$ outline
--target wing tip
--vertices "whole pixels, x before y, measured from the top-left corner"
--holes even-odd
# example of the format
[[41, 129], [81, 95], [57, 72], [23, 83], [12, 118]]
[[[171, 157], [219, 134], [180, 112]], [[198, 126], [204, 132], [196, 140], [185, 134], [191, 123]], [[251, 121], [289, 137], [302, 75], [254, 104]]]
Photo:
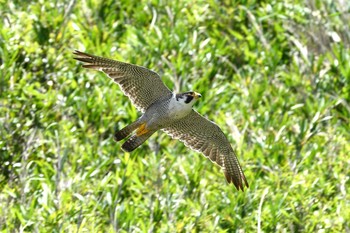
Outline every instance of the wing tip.
[[236, 176], [225, 171], [224, 173], [227, 181], [230, 185], [231, 182], [236, 188], [238, 191], [242, 190], [240, 191], [244, 192], [244, 187], [250, 188], [247, 180], [244, 174], [243, 173], [238, 176], [238, 179]]
[[92, 57], [92, 55], [82, 52], [78, 50], [74, 50], [73, 53], [75, 55], [82, 57]]
[[90, 69], [94, 69], [99, 70], [100, 68], [101, 67], [93, 63], [95, 62], [94, 59], [95, 56], [82, 52], [78, 50], [74, 50], [73, 53], [73, 54], [77, 56], [72, 58], [74, 59], [88, 64], [83, 64], [82, 67], [85, 68]]

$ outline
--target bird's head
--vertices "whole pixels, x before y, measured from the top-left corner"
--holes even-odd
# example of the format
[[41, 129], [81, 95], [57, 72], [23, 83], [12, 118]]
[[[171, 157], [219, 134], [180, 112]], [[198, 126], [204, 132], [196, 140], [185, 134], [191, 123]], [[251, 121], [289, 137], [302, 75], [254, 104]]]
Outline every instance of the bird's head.
[[188, 104], [193, 105], [200, 97], [201, 99], [201, 94], [198, 93], [193, 91], [188, 91], [190, 92], [179, 93], [181, 94], [176, 94], [176, 98], [178, 102], [179, 101], [186, 103], [184, 104]]

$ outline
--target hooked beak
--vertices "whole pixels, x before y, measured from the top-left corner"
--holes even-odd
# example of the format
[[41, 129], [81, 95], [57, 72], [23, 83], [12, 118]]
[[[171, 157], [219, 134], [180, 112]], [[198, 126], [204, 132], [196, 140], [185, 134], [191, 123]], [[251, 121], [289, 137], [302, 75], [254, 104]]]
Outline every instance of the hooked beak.
[[197, 99], [201, 98], [202, 95], [196, 92], [194, 92], [194, 98]]

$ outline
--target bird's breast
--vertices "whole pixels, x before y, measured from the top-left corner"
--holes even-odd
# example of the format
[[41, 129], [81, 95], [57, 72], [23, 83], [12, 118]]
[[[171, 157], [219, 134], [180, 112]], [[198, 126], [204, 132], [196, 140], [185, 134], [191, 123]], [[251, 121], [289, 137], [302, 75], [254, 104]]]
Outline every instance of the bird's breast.
[[169, 103], [168, 108], [168, 115], [172, 118], [178, 120], [176, 119], [180, 119], [184, 117], [190, 113], [192, 109], [192, 106], [183, 102], [177, 101], [176, 98], [172, 98]]
[[176, 98], [167, 99], [167, 100], [161, 100], [155, 103], [148, 109], [146, 111], [143, 115], [140, 120], [147, 122], [147, 127], [150, 129], [160, 129], [166, 127], [170, 125], [176, 121], [186, 116], [190, 113], [192, 109], [192, 105], [177, 101]]

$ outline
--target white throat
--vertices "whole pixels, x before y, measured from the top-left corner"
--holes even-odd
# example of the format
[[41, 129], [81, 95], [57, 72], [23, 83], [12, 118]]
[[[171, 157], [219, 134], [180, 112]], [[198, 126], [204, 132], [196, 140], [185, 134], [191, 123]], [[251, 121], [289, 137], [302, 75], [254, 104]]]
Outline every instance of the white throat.
[[192, 111], [192, 107], [195, 101], [191, 101], [190, 103], [185, 103], [186, 98], [180, 98], [176, 99], [176, 95], [174, 94], [171, 99], [169, 103], [169, 112], [174, 118], [179, 119], [184, 117], [187, 115]]

